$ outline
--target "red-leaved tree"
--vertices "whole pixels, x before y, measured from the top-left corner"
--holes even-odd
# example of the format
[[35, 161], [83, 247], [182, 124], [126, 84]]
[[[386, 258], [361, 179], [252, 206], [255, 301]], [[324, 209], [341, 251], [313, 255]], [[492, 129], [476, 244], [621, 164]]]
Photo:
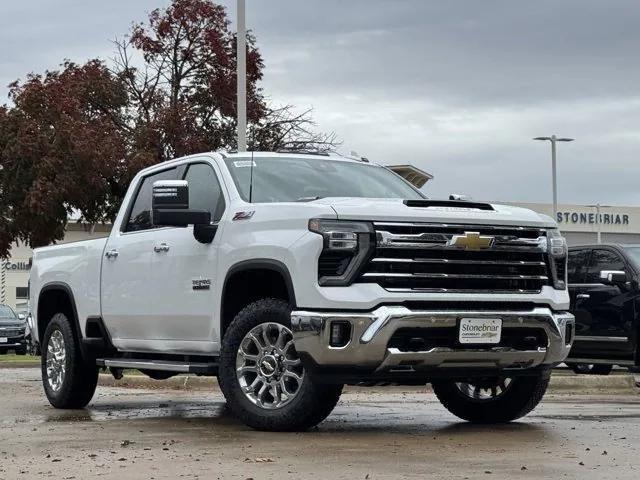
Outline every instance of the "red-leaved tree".
[[[72, 213], [88, 224], [113, 221], [130, 180], [140, 168], [175, 157], [205, 151], [236, 148], [236, 37], [230, 26], [225, 8], [208, 0], [174, 0], [168, 8], [151, 12], [146, 23], [134, 25], [129, 35], [115, 42], [115, 57], [109, 62], [97, 59], [80, 66], [68, 61], [57, 71], [29, 75], [24, 82], [16, 82], [10, 86], [10, 106], [0, 107], [0, 257], [6, 257], [14, 241], [22, 241], [34, 247], [48, 244], [62, 238], [69, 217]], [[308, 111], [298, 113], [290, 106], [273, 107], [267, 102], [259, 85], [264, 65], [253, 35], [247, 35], [247, 52], [249, 144], [252, 149], [275, 150], [288, 146], [330, 148], [336, 144], [334, 135], [317, 134]]]

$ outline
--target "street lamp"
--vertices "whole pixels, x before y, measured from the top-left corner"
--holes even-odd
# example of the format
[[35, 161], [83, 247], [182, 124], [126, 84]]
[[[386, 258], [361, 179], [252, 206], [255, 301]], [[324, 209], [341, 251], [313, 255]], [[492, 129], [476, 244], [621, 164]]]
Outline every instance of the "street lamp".
[[247, 89], [246, 66], [246, 7], [245, 0], [237, 0], [237, 102], [237, 148], [238, 152], [245, 152], [247, 148], [246, 131], [247, 133]]
[[602, 207], [603, 208], [611, 208], [611, 206], [607, 205], [602, 205], [598, 203], [598, 204], [591, 205], [587, 205], [587, 207], [591, 207], [596, 209], [596, 214], [597, 236], [597, 244], [601, 244], [602, 243], [601, 218], [600, 216]]
[[537, 137], [533, 140], [550, 141], [552, 149], [552, 171], [553, 193], [553, 208], [554, 220], [558, 221], [557, 220], [557, 188], [556, 165], [556, 142], [570, 142], [575, 140], [571, 138], [559, 138], [555, 136], [557, 135], [553, 135], [549, 137]]

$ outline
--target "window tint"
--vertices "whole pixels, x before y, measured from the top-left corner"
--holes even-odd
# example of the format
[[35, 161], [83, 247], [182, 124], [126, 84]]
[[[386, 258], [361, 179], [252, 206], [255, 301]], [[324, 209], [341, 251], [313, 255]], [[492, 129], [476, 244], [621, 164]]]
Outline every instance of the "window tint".
[[189, 183], [189, 207], [192, 209], [205, 210], [211, 212], [212, 221], [219, 221], [224, 211], [225, 205], [221, 187], [214, 170], [210, 165], [202, 163], [198, 163], [190, 165], [184, 178]]
[[600, 283], [600, 271], [607, 270], [626, 271], [625, 264], [621, 256], [613, 251], [601, 249], [595, 249], [592, 254], [589, 269], [587, 275], [587, 283]]
[[585, 275], [587, 268], [587, 263], [589, 259], [589, 250], [585, 249], [583, 250], [574, 250], [569, 252], [568, 261], [568, 280], [569, 284], [575, 284], [584, 283]]
[[138, 192], [125, 227], [125, 232], [147, 230], [153, 228], [151, 221], [151, 208], [153, 183], [160, 180], [176, 180], [177, 171], [175, 168], [163, 171], [145, 177]]

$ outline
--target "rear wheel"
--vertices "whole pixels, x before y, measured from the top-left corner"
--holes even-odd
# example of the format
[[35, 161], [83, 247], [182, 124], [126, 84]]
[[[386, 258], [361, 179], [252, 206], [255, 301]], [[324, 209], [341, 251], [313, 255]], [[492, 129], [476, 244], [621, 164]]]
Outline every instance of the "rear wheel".
[[86, 364], [83, 359], [70, 320], [62, 313], [58, 313], [52, 318], [45, 331], [42, 344], [41, 364], [43, 384], [46, 395], [52, 406], [64, 409], [83, 408], [89, 403], [95, 392], [98, 380], [98, 368], [94, 365]]
[[524, 416], [530, 412], [536, 407], [543, 397], [549, 382], [549, 374], [541, 374], [537, 376], [492, 378], [480, 379], [467, 382], [458, 382], [450, 380], [439, 380], [432, 383], [435, 394], [445, 408], [461, 419], [476, 423], [502, 423], [509, 422]]
[[337, 403], [342, 390], [342, 385], [325, 385], [316, 383], [307, 375], [295, 349], [290, 328], [290, 308], [285, 301], [273, 299], [262, 299], [247, 306], [237, 315], [225, 333], [221, 353], [219, 377], [220, 386], [230, 408], [236, 416], [249, 426], [260, 430], [277, 431], [294, 431], [305, 430], [323, 421], [331, 412]]

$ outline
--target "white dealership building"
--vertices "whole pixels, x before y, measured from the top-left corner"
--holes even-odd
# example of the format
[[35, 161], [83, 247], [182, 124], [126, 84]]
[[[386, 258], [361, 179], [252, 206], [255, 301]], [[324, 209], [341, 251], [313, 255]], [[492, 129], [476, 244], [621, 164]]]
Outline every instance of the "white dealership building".
[[[593, 206], [561, 204], [558, 208], [557, 220], [561, 230], [566, 237], [570, 245], [589, 243], [596, 243], [598, 229], [600, 229], [603, 242], [621, 243], [628, 244], [635, 243], [640, 244], [640, 207], [620, 206], [602, 208], [599, 218]], [[0, 263], [0, 303], [7, 304], [19, 311], [27, 311], [29, 273], [31, 262], [32, 250], [26, 246], [20, 245], [13, 248], [9, 259]], [[100, 225], [94, 228], [74, 222], [69, 224], [63, 243], [108, 236], [110, 225]], [[553, 205], [547, 204], [510, 202], [511, 205], [521, 206], [553, 217]]]

